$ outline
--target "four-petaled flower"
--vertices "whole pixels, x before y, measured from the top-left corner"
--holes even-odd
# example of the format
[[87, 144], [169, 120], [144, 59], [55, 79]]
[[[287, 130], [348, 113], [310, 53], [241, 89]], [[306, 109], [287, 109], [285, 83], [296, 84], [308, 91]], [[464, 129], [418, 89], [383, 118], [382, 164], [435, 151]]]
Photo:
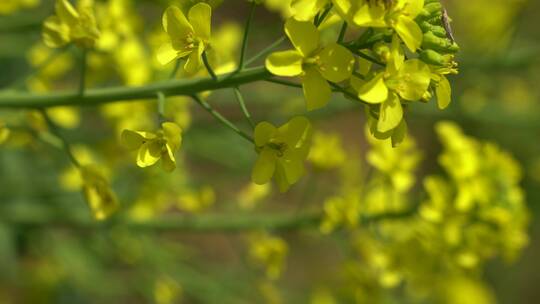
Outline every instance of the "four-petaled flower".
[[303, 117], [295, 117], [285, 124], [278, 128], [267, 122], [262, 122], [257, 125], [254, 132], [256, 150], [259, 155], [252, 172], [252, 181], [260, 185], [268, 183], [274, 175], [281, 192], [287, 191], [290, 186], [298, 181], [304, 172], [304, 161], [307, 157], [309, 151], [312, 132], [311, 124], [307, 118]]
[[177, 124], [170, 122], [166, 122], [162, 124], [162, 128], [155, 133], [151, 132], [124, 130], [122, 133], [122, 140], [125, 146], [129, 149], [138, 151], [136, 161], [138, 166], [144, 168], [156, 164], [161, 158], [162, 162], [162, 166], [165, 171], [172, 172], [176, 167], [176, 162], [174, 154], [180, 147], [182, 139], [182, 130]]
[[43, 39], [45, 44], [50, 47], [55, 48], [61, 47], [71, 42], [82, 48], [92, 48], [99, 37], [99, 33], [92, 8], [86, 1], [80, 1], [76, 10], [67, 0], [57, 0], [55, 6], [56, 15], [48, 17], [45, 21], [43, 27]]
[[403, 117], [403, 109], [401, 105], [400, 97], [408, 101], [416, 101], [421, 99], [427, 90], [430, 83], [431, 72], [428, 65], [417, 59], [406, 60], [398, 38], [394, 35], [391, 46], [389, 59], [385, 70], [376, 73], [369, 81], [365, 82], [359, 78], [353, 77], [351, 83], [353, 87], [358, 91], [358, 97], [365, 102], [372, 104], [380, 104], [379, 115], [377, 126], [378, 132], [387, 132], [397, 127], [400, 123]]
[[169, 63], [173, 60], [189, 56], [184, 66], [184, 70], [190, 74], [196, 73], [202, 65], [202, 57], [203, 53], [209, 46], [209, 42], [211, 35], [211, 7], [205, 3], [199, 3], [190, 8], [187, 18], [181, 10], [175, 6], [171, 6], [167, 8], [163, 16], [162, 21], [164, 30], [168, 34], [170, 41], [160, 47], [157, 58], [160, 63], [164, 65]]
[[115, 212], [118, 207], [118, 202], [116, 196], [112, 190], [107, 179], [98, 167], [94, 165], [85, 165], [80, 168], [80, 171], [83, 183], [83, 193], [93, 215], [96, 220], [103, 220], [105, 219]]
[[274, 75], [290, 77], [302, 76], [302, 84], [308, 110], [312, 110], [320, 108], [326, 105], [331, 97], [331, 88], [328, 81], [335, 82], [341, 82], [351, 77], [354, 61], [354, 57], [346, 48], [336, 43], [333, 43], [325, 47], [321, 47], [319, 43], [319, 33], [316, 27], [310, 22], [298, 21], [292, 18], [285, 23], [285, 31], [295, 48], [295, 50], [291, 50], [276, 52], [267, 57], [266, 62], [266, 68]]
[[364, 27], [389, 27], [393, 28], [409, 49], [414, 52], [420, 47], [423, 37], [422, 31], [418, 25], [414, 20], [420, 13], [424, 5], [424, 0], [333, 0], [334, 6], [340, 15], [353, 24]]

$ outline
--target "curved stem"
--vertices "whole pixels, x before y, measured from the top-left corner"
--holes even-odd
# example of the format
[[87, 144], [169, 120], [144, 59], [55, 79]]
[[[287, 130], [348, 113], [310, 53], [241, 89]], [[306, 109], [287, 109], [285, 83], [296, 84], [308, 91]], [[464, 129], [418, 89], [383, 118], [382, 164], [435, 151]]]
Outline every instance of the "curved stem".
[[247, 66], [259, 59], [259, 58], [264, 56], [266, 55], [276, 48], [285, 41], [286, 37], [284, 36], [282, 36], [273, 43], [264, 49], [262, 50], [251, 58], [245, 63], [245, 66]]
[[212, 78], [213, 80], [217, 81], [217, 76], [213, 70], [208, 60], [206, 51], [202, 53], [202, 59], [204, 64], [206, 68], [206, 69]]
[[251, 28], [251, 24], [253, 17], [256, 5], [257, 5], [256, 1], [252, 1], [250, 7], [249, 15], [245, 26], [242, 44], [240, 58], [238, 66], [238, 71], [242, 70], [244, 68], [244, 64], [247, 47], [250, 28]]
[[247, 69], [240, 72], [219, 76], [217, 82], [211, 78], [201, 78], [185, 80], [172, 80], [160, 82], [138, 87], [115, 87], [96, 89], [90, 89], [86, 90], [84, 96], [80, 96], [77, 92], [58, 92], [41, 94], [6, 91], [0, 94], [0, 108], [22, 109], [25, 108], [45, 108], [57, 106], [94, 106], [109, 103], [125, 101], [139, 101], [142, 99], [154, 100], [158, 92], [162, 92], [166, 96], [176, 96], [181, 95], [188, 96], [211, 90], [215, 90], [232, 87], [263, 80], [272, 76], [264, 67], [256, 67], [258, 68]]
[[245, 139], [251, 142], [252, 143], [254, 143], [254, 139], [252, 137], [241, 130], [235, 125], [227, 119], [220, 113], [216, 110], [209, 104], [198, 96], [196, 95], [191, 96], [194, 100], [196, 102], [225, 126], [232, 130], [238, 134]]
[[233, 88], [236, 98], [238, 102], [247, 121], [248, 121], [252, 128], [255, 128], [255, 125], [247, 108], [245, 104], [245, 101], [238, 87], [234, 87], [236, 88]]
[[80, 168], [80, 164], [76, 158], [73, 153], [70, 145], [68, 141], [62, 135], [59, 129], [56, 125], [51, 119], [45, 109], [40, 109], [40, 111], [48, 127], [50, 132], [59, 139], [60, 139], [62, 143], [62, 147], [65, 151], [73, 165]]

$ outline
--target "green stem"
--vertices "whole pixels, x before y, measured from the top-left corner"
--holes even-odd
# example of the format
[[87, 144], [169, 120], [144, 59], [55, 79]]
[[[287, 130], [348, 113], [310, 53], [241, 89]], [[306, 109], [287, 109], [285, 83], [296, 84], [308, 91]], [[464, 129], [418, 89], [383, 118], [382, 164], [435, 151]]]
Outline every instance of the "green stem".
[[246, 61], [245, 66], [248, 66], [257, 60], [261, 57], [265, 56], [275, 49], [276, 48], [286, 40], [286, 36], [281, 36], [280, 38], [264, 49], [262, 50], [251, 58]]
[[323, 12], [319, 17], [318, 19], [317, 17], [314, 23], [317, 27], [321, 25], [322, 23], [326, 18], [330, 12], [333, 7], [333, 4], [330, 4]]
[[85, 88], [86, 77], [87, 63], [87, 56], [88, 50], [86, 49], [82, 49], [81, 59], [80, 68], [80, 78], [78, 94], [80, 96], [84, 96]]
[[245, 101], [238, 87], [234, 87], [236, 88], [233, 88], [236, 98], [238, 102], [247, 121], [248, 121], [252, 128], [256, 127], [247, 108], [245, 104]]
[[49, 131], [59, 139], [61, 140], [63, 149], [65, 151], [73, 165], [80, 168], [80, 164], [74, 155], [71, 149], [71, 147], [68, 141], [62, 135], [59, 129], [56, 125], [51, 119], [45, 109], [40, 109], [40, 111], [43, 117], [49, 128]]
[[232, 130], [245, 139], [251, 142], [251, 143], [255, 143], [252, 137], [241, 130], [235, 125], [227, 119], [216, 110], [209, 104], [198, 96], [196, 95], [191, 96], [194, 100], [196, 102], [204, 109], [213, 116], [217, 120], [225, 126]]
[[[249, 215], [229, 214], [208, 214], [193, 216], [166, 216], [148, 220], [119, 219], [113, 224], [135, 230], [157, 232], [185, 232], [210, 233], [214, 232], [225, 233], [243, 232], [256, 230], [287, 231], [306, 229], [317, 229], [322, 219], [322, 214], [318, 212], [299, 214], [253, 214]], [[15, 216], [3, 214], [0, 218], [3, 222], [16, 226], [39, 229], [66, 228], [84, 230], [106, 228], [107, 223], [96, 222], [90, 219], [86, 220], [66, 217], [51, 213], [28, 216], [22, 214]], [[406, 219], [415, 213], [417, 209], [413, 208], [405, 211], [360, 217], [359, 224], [367, 224], [390, 220]]]
[[258, 81], [271, 77], [271, 74], [263, 67], [259, 67], [244, 70], [240, 72], [220, 76], [220, 81], [215, 81], [209, 77], [185, 80], [171, 80], [163, 82], [159, 82], [139, 87], [115, 87], [96, 89], [87, 89], [82, 97], [78, 93], [68, 92], [40, 93], [41, 94], [6, 91], [0, 93], [0, 108], [22, 109], [35, 108], [45, 108], [57, 106], [94, 106], [109, 103], [125, 101], [138, 101], [146, 99], [153, 101], [156, 96], [157, 92], [161, 92], [166, 96], [176, 96], [180, 95], [189, 96], [206, 91], [228, 88]]
[[269, 82], [286, 86], [298, 88], [302, 88], [302, 86], [301, 84], [286, 80], [277, 78], [267, 78], [269, 79], [265, 79], [265, 81]]
[[345, 36], [345, 35], [347, 31], [348, 23], [345, 21], [344, 21], [340, 30], [340, 31], [337, 42], [339, 44], [343, 43]]
[[250, 7], [249, 15], [245, 26], [242, 45], [239, 63], [238, 67], [238, 71], [240, 71], [244, 68], [244, 64], [247, 47], [250, 28], [251, 28], [251, 24], [253, 17], [256, 5], [256, 1], [252, 1]]
[[386, 64], [362, 52], [351, 47], [348, 47], [346, 46], [352, 53], [367, 60], [382, 66], [386, 66]]
[[158, 105], [158, 109], [159, 119], [160, 123], [165, 121], [165, 108], [166, 98], [163, 92], [157, 92]]
[[206, 51], [202, 53], [202, 59], [204, 64], [206, 68], [206, 69], [214, 81], [217, 81], [218, 79], [210, 64], [208, 60]]
[[175, 65], [169, 77], [169, 79], [173, 79], [175, 78], [179, 68], [181, 64], [181, 60], [179, 59], [177, 59], [175, 63]]

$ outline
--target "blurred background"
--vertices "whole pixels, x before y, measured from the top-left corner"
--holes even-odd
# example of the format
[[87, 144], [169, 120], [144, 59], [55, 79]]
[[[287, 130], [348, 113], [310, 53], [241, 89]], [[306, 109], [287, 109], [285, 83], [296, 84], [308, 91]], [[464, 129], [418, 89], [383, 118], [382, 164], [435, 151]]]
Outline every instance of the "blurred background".
[[[437, 122], [451, 120], [476, 141], [494, 143], [518, 160], [517, 176], [525, 197], [530, 223], [523, 228], [529, 239], [518, 244], [511, 260], [493, 249], [479, 264], [463, 272], [471, 279], [441, 280], [447, 273], [430, 264], [417, 266], [443, 283], [437, 287], [426, 284], [410, 292], [407, 277], [417, 269], [404, 267], [389, 272], [382, 257], [372, 259], [385, 273], [376, 279], [353, 269], [373, 266], [352, 265], [351, 257], [363, 256], [369, 243], [405, 265], [412, 263], [398, 253], [414, 249], [381, 244], [386, 227], [371, 227], [378, 232], [365, 236], [361, 224], [352, 231], [321, 234], [318, 226], [280, 231], [203, 232], [155, 228], [162, 218], [220, 215], [238, 218], [268, 214], [300, 215], [319, 210], [346, 187], [371, 189], [365, 181], [381, 168], [369, 161], [369, 153], [377, 153], [378, 145], [366, 138], [364, 108], [336, 94], [327, 108], [307, 114], [317, 130], [306, 176], [285, 195], [270, 186], [255, 186], [250, 183], [250, 172], [256, 156], [252, 147], [230, 130], [226, 130], [186, 97], [169, 98], [165, 114], [185, 129], [176, 172], [168, 174], [157, 168], [140, 169], [135, 166], [134, 157], [119, 144], [119, 134], [123, 129], [152, 130], [157, 125], [156, 101], [117, 103], [101, 107], [57, 108], [49, 110], [81, 162], [102, 164], [121, 203], [117, 214], [111, 221], [95, 224], [80, 192], [81, 179], [63, 151], [49, 145], [43, 119], [34, 111], [0, 110], [0, 118], [11, 130], [10, 138], [0, 146], [0, 303], [457, 303], [536, 303], [539, 297], [540, 265], [540, 224], [535, 220], [540, 211], [540, 86], [540, 34], [536, 17], [540, 19], [540, 2], [519, 0], [449, 0], [445, 2], [461, 50], [458, 54], [459, 74], [450, 77], [453, 97], [450, 107], [441, 112], [434, 102], [410, 106], [407, 118], [410, 140], [394, 161], [415, 163], [404, 169], [410, 184], [392, 195], [407, 197], [406, 201], [423, 201], [427, 197], [422, 188], [424, 177], [449, 171], [438, 159], [445, 147], [436, 130]], [[96, 15], [102, 36], [94, 52], [89, 54], [89, 87], [121, 85], [136, 86], [167, 78], [173, 66], [159, 66], [154, 53], [164, 39], [160, 19], [169, 1], [96, 0]], [[0, 4], [0, 89], [42, 92], [75, 88], [79, 54], [75, 48], [60, 52], [45, 47], [41, 41], [41, 23], [54, 12], [54, 3], [48, 0], [3, 0]], [[267, 120], [279, 124], [306, 111], [301, 90], [264, 82], [240, 87], [255, 121]], [[240, 0], [226, 0], [214, 13], [213, 47], [217, 50], [213, 61], [219, 72], [233, 70], [250, 4]], [[288, 1], [270, 0], [256, 10], [248, 50], [248, 58], [280, 37]], [[211, 93], [209, 102], [242, 128], [249, 129], [230, 89]], [[114, 223], [123, 219], [149, 220], [148, 224], [135, 227]], [[339, 30], [339, 24], [329, 24], [322, 34], [333, 39]], [[514, 241], [495, 234], [501, 244]], [[385, 198], [385, 192], [371, 199]]]

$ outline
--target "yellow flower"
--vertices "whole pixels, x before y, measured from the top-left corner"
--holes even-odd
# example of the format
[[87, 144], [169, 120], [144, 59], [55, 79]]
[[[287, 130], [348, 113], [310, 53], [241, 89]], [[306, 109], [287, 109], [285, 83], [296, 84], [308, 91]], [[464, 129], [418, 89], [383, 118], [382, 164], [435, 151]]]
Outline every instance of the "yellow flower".
[[10, 132], [8, 128], [1, 122], [0, 123], [0, 144], [4, 143], [8, 138], [10, 134]]
[[249, 254], [252, 260], [258, 265], [265, 268], [267, 276], [271, 279], [277, 279], [282, 273], [288, 251], [288, 247], [286, 242], [280, 238], [263, 233], [259, 233], [251, 236], [249, 244]]
[[309, 152], [312, 129], [308, 119], [304, 117], [295, 117], [285, 124], [278, 128], [267, 122], [262, 122], [257, 125], [254, 132], [256, 149], [259, 155], [252, 172], [252, 181], [260, 185], [268, 183], [274, 175], [281, 193], [287, 191], [291, 185], [297, 182], [304, 173], [304, 167], [303, 163]]
[[109, 183], [105, 177], [97, 167], [93, 165], [85, 165], [80, 168], [80, 170], [83, 182], [83, 193], [93, 215], [96, 220], [103, 220], [105, 219], [115, 212], [118, 207], [118, 202], [116, 196], [110, 187]]
[[336, 43], [333, 43], [325, 47], [321, 47], [319, 42], [320, 35], [316, 27], [310, 22], [298, 21], [292, 18], [285, 23], [285, 31], [292, 43], [295, 49], [291, 50], [276, 52], [268, 56], [266, 60], [266, 68], [274, 75], [289, 77], [301, 76], [304, 95], [306, 99], [306, 105], [308, 110], [314, 110], [325, 106], [331, 98], [331, 88], [328, 81], [335, 82], [341, 82], [351, 77], [354, 61], [354, 57], [346, 48]]
[[182, 139], [182, 130], [177, 124], [169, 122], [162, 123], [162, 128], [155, 133], [142, 131], [123, 130], [121, 137], [124, 144], [129, 150], [138, 150], [137, 159], [137, 165], [142, 168], [154, 165], [156, 163], [161, 159], [162, 161], [162, 166], [165, 171], [172, 172], [176, 167], [176, 162], [174, 154], [180, 147]]
[[292, 15], [296, 20], [303, 21], [308, 21], [312, 22], [315, 16], [329, 4], [331, 0], [294, 0], [290, 3]]
[[313, 144], [309, 154], [308, 159], [316, 166], [322, 169], [329, 169], [336, 168], [345, 163], [346, 155], [342, 145], [341, 139], [338, 134], [316, 132], [313, 137]]
[[403, 109], [401, 103], [400, 97], [408, 101], [416, 101], [421, 99], [429, 87], [431, 73], [428, 65], [417, 59], [406, 60], [398, 38], [393, 36], [389, 59], [385, 70], [375, 73], [373, 77], [366, 82], [360, 79], [355, 77], [351, 80], [351, 84], [358, 92], [358, 97], [364, 101], [371, 104], [380, 104], [377, 131], [384, 133], [398, 127], [403, 117]]
[[349, 22], [358, 26], [367, 27], [392, 27], [410, 51], [414, 52], [419, 48], [422, 42], [423, 36], [422, 30], [414, 20], [421, 12], [424, 5], [424, 0], [333, 0], [334, 6], [340, 15]]
[[55, 7], [56, 15], [49, 17], [44, 21], [43, 32], [43, 38], [46, 45], [53, 48], [61, 47], [71, 42], [73, 42], [80, 47], [85, 48], [92, 48], [99, 36], [99, 32], [97, 28], [96, 22], [92, 8], [92, 1], [88, 1], [80, 0], [77, 10], [70, 4], [68, 0], [57, 0]]
[[211, 18], [212, 8], [207, 4], [203, 3], [199, 3], [190, 8], [187, 18], [181, 10], [175, 6], [168, 7], [164, 13], [162, 21], [164, 30], [168, 34], [170, 41], [159, 48], [157, 59], [163, 65], [167, 64], [176, 59], [189, 56], [184, 66], [187, 73], [195, 73], [202, 65], [202, 54], [209, 46], [209, 42], [211, 35]]

